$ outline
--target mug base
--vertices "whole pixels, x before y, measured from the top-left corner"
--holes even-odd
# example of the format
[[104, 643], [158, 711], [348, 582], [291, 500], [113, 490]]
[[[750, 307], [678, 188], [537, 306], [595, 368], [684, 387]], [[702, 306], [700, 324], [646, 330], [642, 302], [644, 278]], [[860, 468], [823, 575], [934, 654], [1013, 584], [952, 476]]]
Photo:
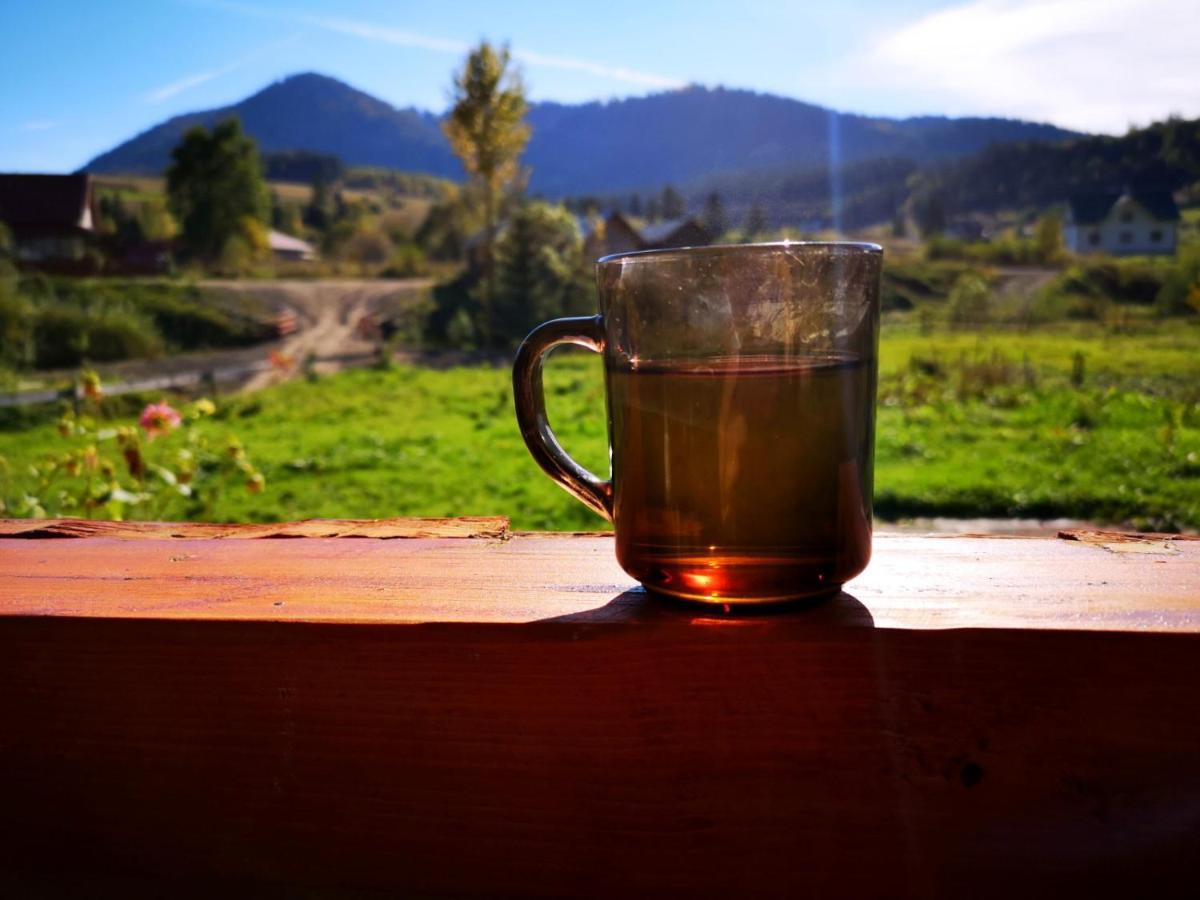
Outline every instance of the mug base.
[[838, 595], [842, 590], [843, 584], [821, 585], [808, 589], [793, 589], [785, 592], [748, 596], [716, 596], [669, 589], [660, 585], [641, 583], [649, 594], [674, 602], [680, 602], [709, 607], [739, 607], [802, 606], [817, 605]]

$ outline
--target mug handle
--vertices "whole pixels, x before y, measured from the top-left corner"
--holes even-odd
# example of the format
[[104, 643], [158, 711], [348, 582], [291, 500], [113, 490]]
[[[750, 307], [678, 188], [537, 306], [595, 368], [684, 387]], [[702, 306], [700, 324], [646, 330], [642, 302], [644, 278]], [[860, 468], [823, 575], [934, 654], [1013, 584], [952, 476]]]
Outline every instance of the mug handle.
[[613, 489], [611, 481], [602, 480], [575, 462], [560, 445], [550, 426], [546, 413], [542, 374], [544, 360], [547, 353], [559, 344], [573, 344], [601, 353], [605, 344], [602, 316], [555, 319], [539, 325], [526, 338], [518, 350], [514, 361], [513, 384], [516, 414], [522, 436], [533, 458], [544, 471], [563, 488], [610, 522], [613, 518]]

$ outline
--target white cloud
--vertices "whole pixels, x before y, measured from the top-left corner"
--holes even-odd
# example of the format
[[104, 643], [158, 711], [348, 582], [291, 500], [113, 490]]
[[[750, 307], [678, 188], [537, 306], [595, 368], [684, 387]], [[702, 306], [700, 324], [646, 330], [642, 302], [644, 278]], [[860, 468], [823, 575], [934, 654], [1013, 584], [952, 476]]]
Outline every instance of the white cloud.
[[[433, 36], [372, 22], [299, 13], [281, 12], [251, 5], [223, 0], [191, 0], [192, 4], [252, 17], [281, 20], [308, 25], [332, 32], [381, 43], [460, 55], [469, 51], [470, 46], [467, 42]], [[570, 57], [551, 56], [534, 52], [514, 49], [511, 54], [517, 60], [530, 66], [588, 73], [608, 80], [658, 88], [676, 88], [684, 86], [684, 81], [657, 74]]]
[[18, 125], [18, 130], [22, 132], [36, 132], [48, 130], [58, 127], [60, 122], [52, 120], [34, 120], [27, 121]]
[[544, 55], [527, 51], [513, 50], [512, 54], [516, 59], [529, 65], [584, 72], [611, 80], [651, 87], [668, 89], [683, 87], [685, 83], [679, 80], [651, 73], [594, 63], [585, 60]]
[[1174, 112], [1190, 115], [1200, 114], [1200, 13], [1195, 0], [975, 0], [932, 13], [877, 38], [840, 73], [844, 79], [887, 92], [905, 92], [927, 107], [952, 114], [985, 114], [1037, 119], [1080, 130], [1119, 133], [1131, 124], [1145, 124]]
[[217, 69], [196, 73], [163, 85], [147, 93], [145, 98], [148, 103], [160, 103], [172, 98], [177, 95], [230, 72], [237, 68], [242, 63], [238, 62]]
[[247, 64], [261, 56], [281, 46], [294, 42], [300, 35], [294, 34], [281, 40], [269, 43], [256, 49], [250, 53], [222, 67], [192, 74], [149, 91], [144, 98], [148, 103], [161, 103], [193, 88], [229, 73]]

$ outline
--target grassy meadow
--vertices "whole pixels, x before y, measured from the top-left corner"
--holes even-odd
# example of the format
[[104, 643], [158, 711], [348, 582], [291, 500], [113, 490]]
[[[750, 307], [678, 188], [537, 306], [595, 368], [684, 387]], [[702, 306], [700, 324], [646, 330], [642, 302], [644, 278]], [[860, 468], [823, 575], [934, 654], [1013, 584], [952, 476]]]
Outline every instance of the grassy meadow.
[[[1190, 320], [1147, 321], [1119, 334], [1096, 322], [1062, 323], [1033, 330], [939, 331], [928, 334], [914, 316], [892, 315], [885, 324], [881, 349], [876, 471], [876, 510], [885, 519], [930, 515], [965, 516], [1075, 517], [1159, 529], [1200, 529], [1200, 324]], [[504, 514], [522, 529], [602, 528], [603, 522], [549, 481], [532, 462], [515, 427], [508, 369], [490, 366], [438, 369], [397, 366], [388, 369], [348, 371], [314, 381], [298, 379], [255, 394], [221, 400], [214, 429], [236, 434], [267, 481], [260, 495], [231, 487], [220, 496], [211, 517], [218, 520], [263, 521], [311, 517]], [[604, 399], [599, 360], [583, 353], [558, 355], [548, 363], [546, 382], [550, 416], [561, 441], [580, 462], [600, 473], [607, 471]], [[37, 489], [28, 466], [63, 443], [50, 416], [0, 431], [0, 456], [7, 459], [7, 476], [0, 469], [0, 497]]]

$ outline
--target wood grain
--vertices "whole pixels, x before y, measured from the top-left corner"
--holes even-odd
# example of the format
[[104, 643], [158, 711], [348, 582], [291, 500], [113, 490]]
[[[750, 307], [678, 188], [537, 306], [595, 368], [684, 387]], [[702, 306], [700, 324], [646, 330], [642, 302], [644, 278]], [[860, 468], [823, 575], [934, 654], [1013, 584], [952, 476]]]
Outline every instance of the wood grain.
[[158, 539], [187, 538], [194, 539], [239, 538], [361, 537], [378, 539], [452, 537], [502, 537], [508, 530], [508, 519], [501, 517], [415, 518], [408, 517], [377, 520], [354, 520], [322, 519], [283, 523], [248, 524], [147, 522], [117, 522], [80, 519], [0, 519], [0, 537], [33, 539], [101, 537], [125, 539]]
[[[421, 538], [387, 541], [310, 538], [264, 542], [181, 538], [38, 540], [0, 539], [0, 615], [26, 615], [397, 624], [452, 622], [520, 624], [562, 616], [614, 622], [639, 622], [665, 617], [673, 621], [779, 621], [778, 612], [726, 614], [721, 607], [680, 606], [650, 599], [617, 567], [609, 535], [501, 534], [494, 538], [464, 541]], [[862, 625], [893, 628], [993, 628], [1200, 632], [1200, 542], [1157, 541], [1135, 554], [1113, 551], [1112, 546], [1033, 538], [964, 538], [879, 535], [870, 568], [847, 586], [838, 610], [853, 609]], [[806, 623], [834, 613], [819, 607], [786, 613]]]
[[324, 538], [261, 541], [187, 538], [0, 540], [0, 895], [372, 897], [844, 896], [849, 897], [1190, 896], [1200, 824], [1200, 543], [1169, 541], [1145, 554], [1062, 540], [878, 537], [873, 565], [837, 599], [816, 607], [743, 615], [655, 601], [635, 589], [613, 562], [611, 537], [516, 535], [500, 539], [347, 540]]

